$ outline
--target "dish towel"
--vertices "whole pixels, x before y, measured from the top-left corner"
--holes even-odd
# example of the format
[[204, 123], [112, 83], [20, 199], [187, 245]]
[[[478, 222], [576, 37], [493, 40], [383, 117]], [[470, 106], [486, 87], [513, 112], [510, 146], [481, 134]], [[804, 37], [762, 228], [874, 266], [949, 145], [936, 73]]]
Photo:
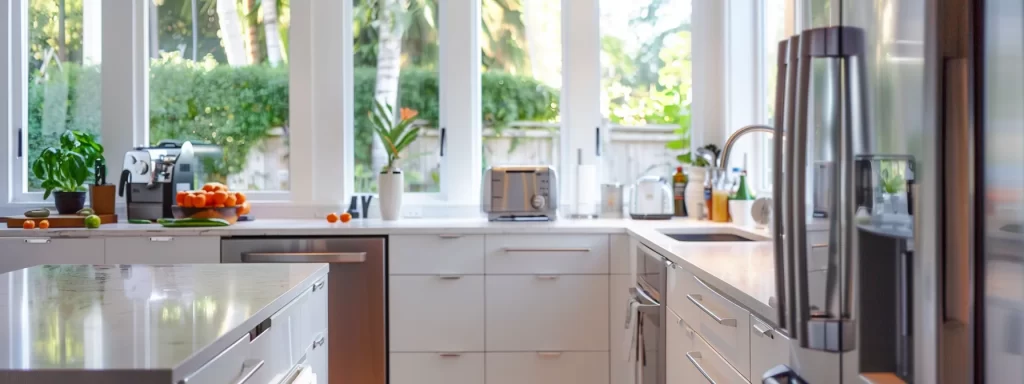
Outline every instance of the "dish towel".
[[636, 357], [637, 345], [639, 337], [638, 331], [639, 315], [639, 309], [640, 303], [632, 297], [628, 303], [626, 318], [624, 346], [626, 345], [628, 353], [626, 357], [626, 362], [636, 361]]
[[312, 370], [311, 366], [305, 365], [300, 369], [299, 373], [292, 382], [294, 384], [317, 384], [317, 376]]

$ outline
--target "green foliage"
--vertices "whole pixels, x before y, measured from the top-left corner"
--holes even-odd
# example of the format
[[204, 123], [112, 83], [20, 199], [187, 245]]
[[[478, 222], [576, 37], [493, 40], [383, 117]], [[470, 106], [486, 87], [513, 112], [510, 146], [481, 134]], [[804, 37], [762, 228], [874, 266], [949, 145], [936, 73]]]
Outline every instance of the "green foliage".
[[382, 104], [374, 100], [374, 111], [369, 116], [375, 132], [381, 140], [388, 155], [388, 162], [382, 172], [395, 171], [396, 163], [400, 158], [401, 153], [418, 138], [420, 128], [413, 124], [418, 113], [407, 108], [402, 108], [396, 117], [393, 106], [386, 103]]
[[77, 131], [66, 131], [60, 137], [58, 147], [48, 147], [42, 150], [39, 156], [32, 164], [32, 174], [41, 181], [41, 187], [45, 190], [44, 199], [48, 198], [53, 190], [69, 192], [80, 191], [86, 180], [92, 173], [92, 166], [103, 155], [103, 147], [95, 141], [91, 133]]

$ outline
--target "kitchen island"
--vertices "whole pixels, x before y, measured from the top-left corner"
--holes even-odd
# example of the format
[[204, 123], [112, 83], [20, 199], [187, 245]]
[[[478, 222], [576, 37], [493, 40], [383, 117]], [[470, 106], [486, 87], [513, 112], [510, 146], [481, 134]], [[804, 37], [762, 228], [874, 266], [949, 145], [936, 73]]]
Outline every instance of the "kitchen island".
[[275, 382], [295, 376], [317, 374], [326, 381], [326, 359], [317, 355], [317, 340], [326, 337], [326, 312], [321, 317], [304, 309], [327, 302], [323, 286], [328, 270], [327, 264], [211, 264], [203, 265], [42, 265], [0, 274], [0, 338], [5, 348], [0, 349], [0, 383], [115, 382], [133, 383], [226, 382], [250, 377], [257, 382]]

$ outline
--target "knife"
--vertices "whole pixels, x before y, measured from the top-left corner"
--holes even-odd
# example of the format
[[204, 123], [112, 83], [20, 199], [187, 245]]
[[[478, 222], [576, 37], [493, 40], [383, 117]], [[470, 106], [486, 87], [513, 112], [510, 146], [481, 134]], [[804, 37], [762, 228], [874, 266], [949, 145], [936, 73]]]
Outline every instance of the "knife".
[[95, 180], [94, 185], [106, 185], [106, 168], [104, 159], [96, 159], [94, 163], [94, 168]]

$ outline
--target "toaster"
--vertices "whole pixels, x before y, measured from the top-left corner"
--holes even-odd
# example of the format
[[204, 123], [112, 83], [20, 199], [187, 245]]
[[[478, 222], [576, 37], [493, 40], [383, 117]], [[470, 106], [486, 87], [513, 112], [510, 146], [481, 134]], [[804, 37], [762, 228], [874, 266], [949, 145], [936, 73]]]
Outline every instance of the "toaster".
[[487, 168], [482, 179], [482, 211], [487, 214], [490, 221], [547, 221], [556, 219], [559, 202], [557, 193], [558, 181], [556, 171], [550, 166], [499, 166]]
[[673, 192], [665, 179], [654, 176], [644, 176], [637, 180], [632, 190], [629, 213], [632, 219], [641, 220], [664, 220], [671, 219], [674, 213], [673, 206]]

